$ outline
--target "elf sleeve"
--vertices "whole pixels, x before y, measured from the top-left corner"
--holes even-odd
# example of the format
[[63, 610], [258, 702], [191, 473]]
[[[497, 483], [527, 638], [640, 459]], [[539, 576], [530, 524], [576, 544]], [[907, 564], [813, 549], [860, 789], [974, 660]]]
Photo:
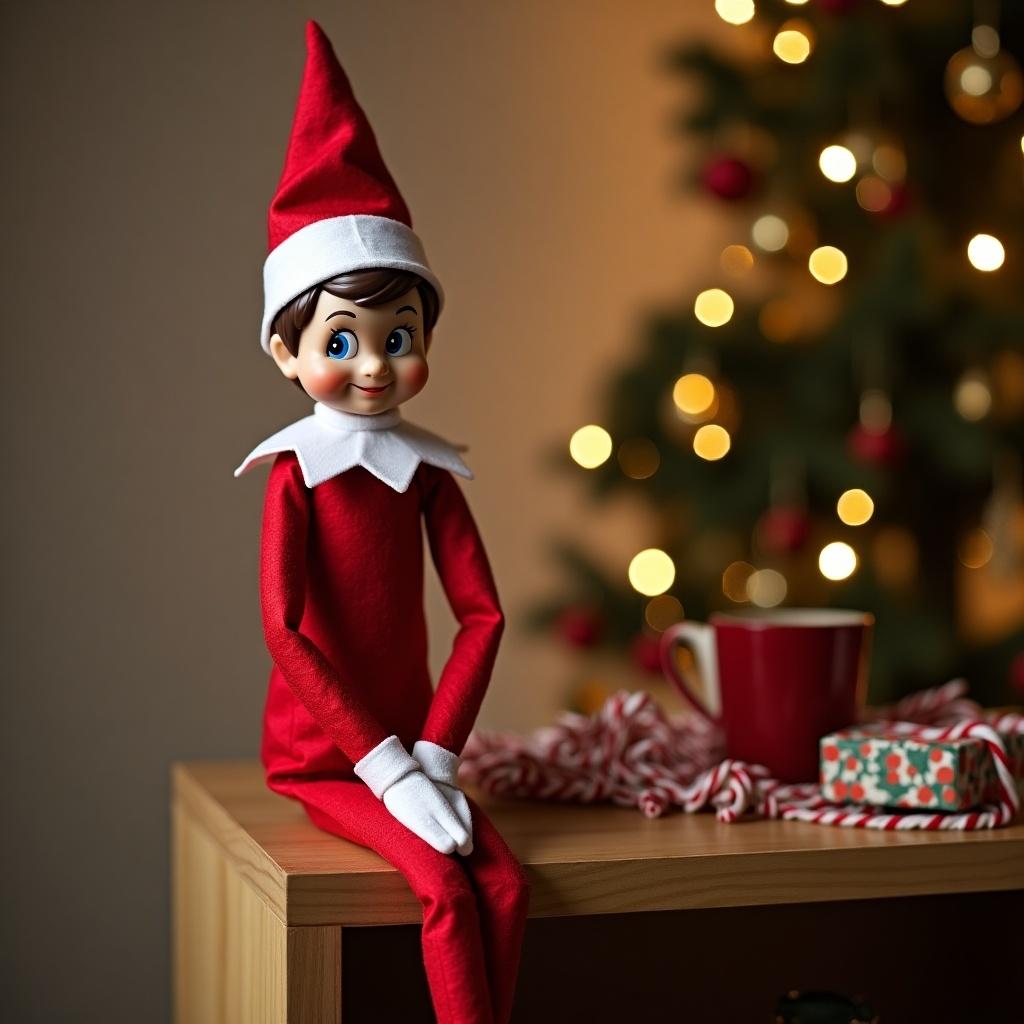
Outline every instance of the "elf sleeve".
[[320, 727], [355, 765], [390, 736], [310, 638], [300, 632], [306, 593], [306, 552], [309, 523], [309, 498], [296, 457], [289, 453], [276, 458], [267, 485], [261, 541], [260, 590], [266, 646], [287, 683]]
[[483, 543], [460, 487], [448, 470], [433, 469], [424, 499], [424, 516], [430, 550], [449, 603], [459, 623], [459, 629], [437, 685], [421, 738], [436, 744], [455, 754], [460, 753], [473, 726], [489, 682], [504, 624], [504, 618]]

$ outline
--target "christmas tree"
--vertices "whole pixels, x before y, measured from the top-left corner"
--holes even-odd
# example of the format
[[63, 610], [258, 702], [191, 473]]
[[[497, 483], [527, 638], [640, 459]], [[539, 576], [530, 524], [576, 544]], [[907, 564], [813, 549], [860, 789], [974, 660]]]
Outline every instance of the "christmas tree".
[[670, 53], [669, 71], [699, 82], [701, 100], [684, 111], [678, 123], [700, 157], [682, 176], [740, 226], [734, 244], [709, 254], [706, 280], [684, 282], [679, 304], [648, 317], [637, 361], [618, 369], [602, 407], [557, 456], [602, 501], [627, 489], [640, 492], [657, 513], [658, 536], [617, 574], [566, 538], [554, 544], [566, 570], [567, 590], [537, 606], [533, 620], [580, 648], [606, 644], [655, 672], [657, 635], [673, 621], [742, 607], [830, 606], [867, 609], [876, 615], [870, 698], [881, 702], [964, 673], [978, 698], [1005, 704], [1024, 690], [1024, 584], [1020, 460], [1024, 447], [1024, 127], [1021, 116], [1024, 10], [992, 3], [823, 0], [812, 4], [716, 0], [717, 14], [736, 28], [736, 53], [693, 44]]

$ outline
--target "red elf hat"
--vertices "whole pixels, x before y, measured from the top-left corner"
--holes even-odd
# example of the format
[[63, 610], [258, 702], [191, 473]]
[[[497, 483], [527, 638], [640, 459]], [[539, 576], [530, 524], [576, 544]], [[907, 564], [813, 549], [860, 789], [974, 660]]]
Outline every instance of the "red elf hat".
[[283, 307], [311, 287], [337, 275], [360, 269], [387, 268], [416, 272], [435, 288], [440, 306], [445, 300], [439, 281], [429, 267], [423, 245], [411, 228], [411, 215], [381, 157], [374, 133], [324, 32], [316, 22], [309, 21], [306, 32], [307, 58], [283, 172], [268, 214], [269, 253], [263, 267], [265, 303], [260, 342], [268, 354], [272, 320]]

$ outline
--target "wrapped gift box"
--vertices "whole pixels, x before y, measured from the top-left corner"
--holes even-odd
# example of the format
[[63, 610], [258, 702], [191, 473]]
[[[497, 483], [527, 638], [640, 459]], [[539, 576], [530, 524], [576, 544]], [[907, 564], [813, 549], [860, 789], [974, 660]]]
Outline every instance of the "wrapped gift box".
[[[952, 811], [959, 811], [997, 800], [1000, 792], [994, 765], [984, 741], [976, 738], [934, 741], [915, 738], [890, 729], [869, 726], [848, 729], [823, 737], [820, 747], [820, 780], [822, 795], [830, 801], [860, 803], [877, 806]], [[1014, 772], [1019, 779], [1024, 768], [1024, 733], [1001, 734]]]

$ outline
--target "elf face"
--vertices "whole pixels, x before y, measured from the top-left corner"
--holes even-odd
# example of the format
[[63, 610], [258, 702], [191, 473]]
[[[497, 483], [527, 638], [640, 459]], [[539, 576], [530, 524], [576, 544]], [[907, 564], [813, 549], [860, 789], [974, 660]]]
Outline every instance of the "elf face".
[[428, 378], [426, 351], [429, 340], [423, 336], [422, 306], [418, 292], [413, 289], [400, 298], [381, 306], [366, 307], [321, 291], [311, 322], [301, 332], [297, 356], [292, 356], [277, 335], [271, 341], [271, 351], [282, 373], [290, 379], [298, 379], [304, 389], [313, 399], [339, 411], [366, 415], [380, 413], [398, 406], [421, 391]]

